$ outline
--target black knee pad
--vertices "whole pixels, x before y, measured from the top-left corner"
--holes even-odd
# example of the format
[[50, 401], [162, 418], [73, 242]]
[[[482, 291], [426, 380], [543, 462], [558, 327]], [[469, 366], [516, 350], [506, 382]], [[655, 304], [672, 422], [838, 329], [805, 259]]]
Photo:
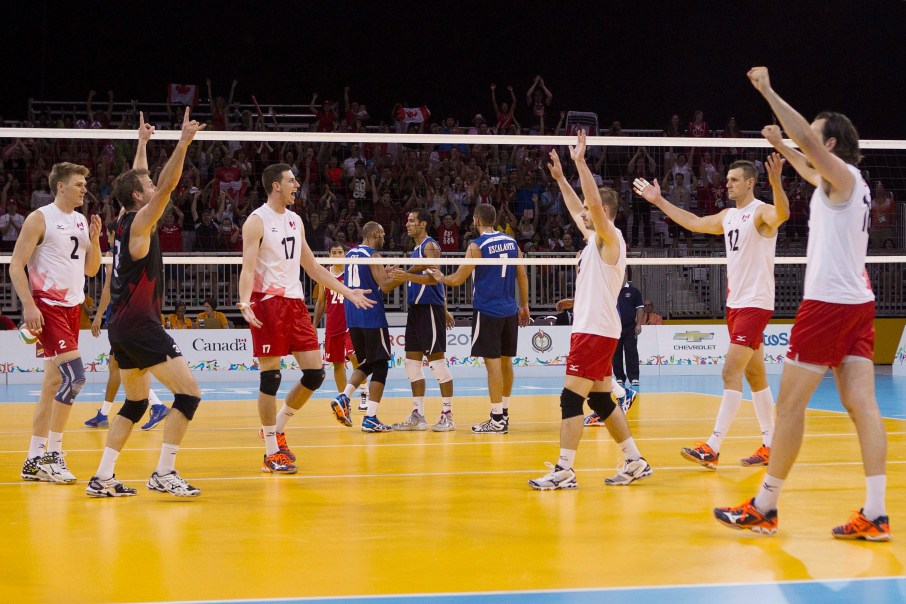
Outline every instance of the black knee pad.
[[612, 400], [610, 393], [604, 392], [592, 392], [589, 394], [588, 401], [589, 407], [605, 421], [613, 412], [616, 408], [615, 404]]
[[570, 418], [583, 415], [583, 411], [584, 397], [564, 387], [561, 393], [560, 399], [561, 413], [562, 419], [570, 419]]
[[382, 384], [386, 383], [388, 372], [388, 364], [387, 360], [382, 360], [371, 363], [371, 381], [377, 382]]
[[188, 420], [192, 420], [199, 405], [201, 398], [185, 394], [175, 394], [172, 408], [180, 411]]
[[321, 369], [303, 369], [303, 374], [300, 380], [300, 384], [304, 387], [312, 391], [316, 391], [321, 386], [325, 379], [326, 374], [322, 367]]
[[282, 377], [280, 370], [268, 370], [260, 372], [259, 381], [260, 379], [259, 391], [264, 394], [272, 396], [276, 395], [279, 389], [281, 383]]
[[148, 398], [140, 400], [132, 400], [128, 399], [127, 398], [117, 414], [129, 420], [134, 424], [139, 422], [143, 417], [149, 405]]

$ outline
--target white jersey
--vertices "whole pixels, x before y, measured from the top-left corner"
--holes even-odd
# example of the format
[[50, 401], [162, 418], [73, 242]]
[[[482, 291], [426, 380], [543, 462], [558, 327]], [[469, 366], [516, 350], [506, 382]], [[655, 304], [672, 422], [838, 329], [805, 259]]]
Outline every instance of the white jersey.
[[37, 246], [27, 264], [28, 274], [33, 296], [52, 306], [74, 307], [84, 302], [85, 272], [85, 264], [89, 243], [88, 219], [78, 212], [65, 213], [55, 204], [51, 204], [34, 210], [43, 214], [45, 226], [43, 238]]
[[777, 236], [766, 238], [759, 233], [755, 223], [755, 214], [765, 202], [755, 199], [743, 208], [731, 208], [725, 214], [722, 225], [725, 237], [726, 256], [728, 260], [727, 271], [727, 290], [726, 307], [735, 309], [744, 308], [757, 308], [774, 311], [775, 295], [775, 283], [774, 270]]
[[580, 255], [578, 275], [576, 282], [574, 304], [573, 333], [588, 333], [618, 339], [622, 331], [622, 326], [617, 307], [617, 299], [624, 280], [626, 264], [626, 246], [620, 230], [616, 230], [619, 247], [619, 256], [615, 265], [607, 265], [601, 257], [601, 252], [594, 243], [593, 236]]
[[853, 190], [849, 199], [844, 204], [831, 204], [820, 183], [811, 197], [804, 299], [843, 304], [859, 304], [875, 300], [865, 268], [865, 264], [869, 235], [871, 197], [869, 188], [858, 169], [850, 165], [846, 165], [854, 178]]
[[304, 300], [304, 292], [300, 278], [300, 249], [304, 241], [301, 218], [288, 208], [282, 213], [277, 213], [265, 203], [250, 215], [256, 216], [262, 221], [263, 235], [258, 251], [254, 275], [253, 292], [265, 294], [265, 298], [277, 296]]

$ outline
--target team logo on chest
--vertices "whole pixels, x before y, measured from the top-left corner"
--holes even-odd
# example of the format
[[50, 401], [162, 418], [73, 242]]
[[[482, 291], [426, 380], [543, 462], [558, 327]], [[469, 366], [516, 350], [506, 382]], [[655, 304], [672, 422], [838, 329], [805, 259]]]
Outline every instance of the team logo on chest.
[[741, 220], [742, 222], [746, 222], [751, 216], [751, 214], [750, 213], [746, 213], [741, 216]]

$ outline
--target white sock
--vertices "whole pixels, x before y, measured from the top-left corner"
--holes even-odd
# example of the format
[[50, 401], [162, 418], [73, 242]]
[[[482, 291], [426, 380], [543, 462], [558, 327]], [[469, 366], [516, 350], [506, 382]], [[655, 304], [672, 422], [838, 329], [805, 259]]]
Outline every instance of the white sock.
[[762, 485], [756, 498], [754, 503], [756, 508], [763, 513], [766, 513], [777, 508], [780, 492], [785, 481], [766, 474]]
[[424, 416], [424, 396], [419, 397], [414, 397], [413, 405], [413, 409], [419, 413], [420, 415]]
[[369, 417], [375, 417], [378, 409], [379, 402], [368, 399], [367, 404], [367, 408], [366, 415]]
[[95, 476], [102, 480], [106, 480], [112, 478], [114, 475], [115, 464], [120, 453], [112, 448], [106, 447], [103, 452], [101, 461]]
[[111, 406], [112, 408], [113, 402], [111, 401], [104, 401], [100, 410], [100, 414], [107, 416], [110, 414]]
[[284, 403], [277, 416], [276, 432], [281, 433], [285, 432], [285, 429], [289, 421], [298, 410], [289, 407]]
[[276, 436], [277, 431], [276, 426], [262, 426], [267, 455], [269, 456], [275, 454], [279, 451]]
[[452, 412], [453, 397], [442, 397], [442, 412], [445, 413]]
[[619, 444], [626, 461], [632, 461], [642, 457], [640, 452], [632, 437], [630, 437]]
[[156, 472], [160, 476], [171, 473], [175, 470], [175, 460], [179, 449], [179, 445], [175, 445], [164, 443], [163, 442]]
[[875, 520], [877, 517], [886, 515], [885, 499], [886, 485], [886, 475], [866, 476], [866, 495], [865, 504], [863, 507], [863, 513], [869, 520]]
[[355, 391], [356, 387], [351, 384], [352, 383], [347, 383], [346, 387], [344, 389], [343, 394], [348, 398], [352, 396]]
[[613, 396], [614, 396], [618, 399], [622, 399], [626, 394], [626, 390], [617, 382], [615, 378], [612, 378], [612, 385], [611, 383], [612, 388], [611, 392]]
[[504, 408], [502, 403], [491, 404], [491, 414], [494, 415], [501, 415], [503, 414], [503, 410]]
[[508, 411], [509, 406], [510, 398], [509, 396], [503, 396], [502, 399], [502, 404], [503, 410]]
[[162, 403], [158, 396], [156, 394], [153, 390], [149, 390], [149, 401], [152, 406], [155, 405], [161, 405]]
[[29, 460], [35, 457], [43, 457], [47, 447], [47, 438], [35, 436], [31, 437], [28, 455]]
[[753, 404], [762, 435], [763, 443], [766, 447], [771, 447], [774, 429], [774, 400], [770, 389], [767, 388], [758, 392], [753, 392]]
[[556, 465], [563, 469], [572, 469], [576, 455], [576, 450], [572, 450], [566, 449], [561, 448], [559, 457]]
[[57, 432], [49, 431], [48, 435], [47, 444], [47, 452], [50, 453], [56, 452], [57, 453], [62, 453], [62, 443], [63, 433]]
[[742, 395], [741, 391], [724, 390], [718, 415], [715, 424], [713, 432], [707, 443], [715, 453], [719, 452], [722, 442], [726, 435], [741, 405]]

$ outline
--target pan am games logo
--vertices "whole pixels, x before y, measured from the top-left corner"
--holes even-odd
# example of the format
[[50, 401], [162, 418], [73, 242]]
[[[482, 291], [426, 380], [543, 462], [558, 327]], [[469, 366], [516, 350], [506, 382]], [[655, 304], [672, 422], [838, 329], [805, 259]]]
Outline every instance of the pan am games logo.
[[532, 345], [535, 350], [540, 353], [544, 353], [548, 351], [552, 348], [552, 340], [551, 336], [542, 330], [538, 330], [532, 337]]

